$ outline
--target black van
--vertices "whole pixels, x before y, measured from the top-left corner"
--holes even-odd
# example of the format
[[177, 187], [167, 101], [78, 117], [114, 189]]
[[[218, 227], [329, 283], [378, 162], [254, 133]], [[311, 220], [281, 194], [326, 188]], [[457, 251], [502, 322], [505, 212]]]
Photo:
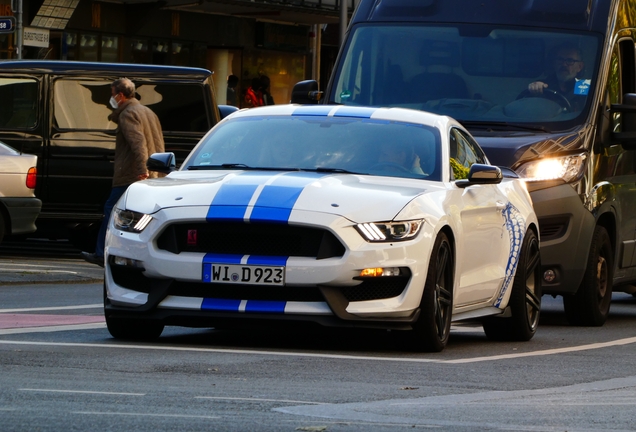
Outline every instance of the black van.
[[[635, 56], [636, 0], [508, 0], [504, 1], [428, 0], [360, 0], [321, 102], [351, 105], [408, 107], [453, 116], [469, 129], [494, 164], [513, 168], [526, 181], [539, 217], [544, 293], [562, 296], [568, 321], [577, 325], [603, 325], [609, 312], [612, 290], [635, 293], [636, 272], [636, 63]], [[316, 82], [307, 81], [296, 84], [291, 101], [308, 104], [320, 97]], [[530, 83], [540, 83], [544, 91], [539, 94], [529, 91]]]
[[115, 144], [115, 124], [107, 119], [112, 110], [109, 105], [110, 85], [117, 78], [126, 77], [134, 81], [140, 102], [149, 107], [158, 115], [163, 129], [166, 151], [174, 152], [180, 162], [206, 132], [220, 120], [219, 108], [216, 103], [210, 70], [181, 67], [58, 61], [25, 61], [0, 61], [0, 140], [22, 152], [38, 155], [36, 196], [42, 201], [42, 211], [37, 221], [38, 235], [55, 238], [70, 238], [82, 250], [92, 250], [97, 229], [101, 221], [103, 204], [110, 192]]

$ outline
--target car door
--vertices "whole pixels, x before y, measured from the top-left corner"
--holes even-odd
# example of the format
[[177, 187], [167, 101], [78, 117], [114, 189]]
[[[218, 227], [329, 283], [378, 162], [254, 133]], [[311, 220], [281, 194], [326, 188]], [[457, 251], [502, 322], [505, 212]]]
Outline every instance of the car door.
[[[484, 302], [492, 299], [497, 294], [505, 275], [505, 270], [510, 249], [508, 232], [504, 232], [505, 224], [503, 213], [508, 203], [505, 195], [497, 185], [473, 185], [462, 189], [459, 212], [462, 230], [458, 239], [456, 277], [459, 281], [459, 288], [455, 297], [455, 305], [459, 307]], [[451, 173], [455, 181], [466, 177], [472, 163], [488, 164], [487, 160], [481, 149], [470, 136], [460, 129], [454, 128], [450, 130], [450, 157]]]

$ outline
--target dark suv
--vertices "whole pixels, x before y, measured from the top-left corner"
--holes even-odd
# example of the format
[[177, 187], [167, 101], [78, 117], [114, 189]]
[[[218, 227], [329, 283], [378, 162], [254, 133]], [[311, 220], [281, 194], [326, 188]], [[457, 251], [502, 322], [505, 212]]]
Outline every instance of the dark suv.
[[206, 69], [162, 66], [56, 61], [0, 61], [0, 140], [20, 151], [38, 156], [38, 175], [36, 196], [43, 201], [42, 212], [37, 222], [39, 236], [54, 238], [70, 238], [77, 246], [92, 251], [96, 231], [102, 218], [102, 206], [110, 191], [115, 145], [115, 123], [108, 121], [110, 85], [116, 78], [127, 77], [135, 82], [139, 101], [153, 110], [161, 121], [167, 151], [176, 153], [178, 161], [182, 160], [205, 133], [220, 120], [219, 108], [216, 103], [210, 71]]

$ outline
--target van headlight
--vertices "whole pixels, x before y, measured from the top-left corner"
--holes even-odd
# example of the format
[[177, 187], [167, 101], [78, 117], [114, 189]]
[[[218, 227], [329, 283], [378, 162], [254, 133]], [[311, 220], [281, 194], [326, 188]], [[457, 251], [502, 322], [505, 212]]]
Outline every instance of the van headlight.
[[153, 218], [149, 215], [124, 209], [114, 208], [113, 218], [114, 224], [117, 229], [124, 231], [136, 233], [143, 231]]
[[521, 178], [527, 181], [538, 181], [555, 180], [560, 179], [567, 183], [578, 179], [582, 174], [587, 156], [584, 152], [580, 154], [545, 158], [532, 160], [523, 164], [515, 170]]
[[423, 220], [414, 220], [412, 221], [390, 222], [385, 222], [365, 223], [356, 225], [356, 228], [368, 242], [391, 242], [408, 240], [415, 237], [423, 224]]

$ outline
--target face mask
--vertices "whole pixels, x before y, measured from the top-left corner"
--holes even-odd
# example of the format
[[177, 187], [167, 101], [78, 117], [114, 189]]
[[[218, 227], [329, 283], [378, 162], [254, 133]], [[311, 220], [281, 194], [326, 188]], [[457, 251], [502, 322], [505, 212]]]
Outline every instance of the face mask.
[[113, 109], [117, 109], [118, 107], [118, 103], [114, 96], [111, 96], [110, 100], [109, 101], [110, 104]]

